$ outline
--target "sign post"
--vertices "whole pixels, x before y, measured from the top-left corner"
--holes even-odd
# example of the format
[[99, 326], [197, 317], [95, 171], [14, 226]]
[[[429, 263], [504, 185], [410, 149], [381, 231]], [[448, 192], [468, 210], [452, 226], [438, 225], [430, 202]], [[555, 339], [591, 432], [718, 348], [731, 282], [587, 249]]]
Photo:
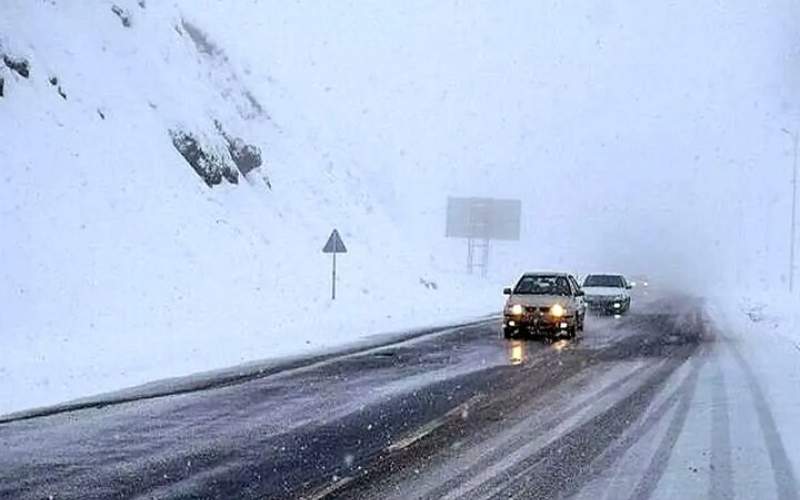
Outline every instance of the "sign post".
[[323, 253], [332, 254], [332, 284], [331, 286], [332, 300], [336, 300], [336, 253], [347, 253], [347, 250], [341, 238], [337, 229], [334, 228], [327, 242], [322, 250]]

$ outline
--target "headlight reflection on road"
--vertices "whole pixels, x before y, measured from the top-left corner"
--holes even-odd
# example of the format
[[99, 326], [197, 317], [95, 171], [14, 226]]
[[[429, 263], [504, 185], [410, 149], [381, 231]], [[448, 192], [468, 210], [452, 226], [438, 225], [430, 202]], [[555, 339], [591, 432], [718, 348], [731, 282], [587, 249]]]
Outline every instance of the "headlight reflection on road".
[[557, 351], [561, 351], [570, 345], [569, 341], [565, 339], [561, 339], [554, 343], [553, 343], [552, 347]]
[[513, 340], [508, 345], [508, 356], [509, 360], [512, 365], [519, 365], [526, 361], [527, 357], [526, 347], [526, 343], [518, 340]]

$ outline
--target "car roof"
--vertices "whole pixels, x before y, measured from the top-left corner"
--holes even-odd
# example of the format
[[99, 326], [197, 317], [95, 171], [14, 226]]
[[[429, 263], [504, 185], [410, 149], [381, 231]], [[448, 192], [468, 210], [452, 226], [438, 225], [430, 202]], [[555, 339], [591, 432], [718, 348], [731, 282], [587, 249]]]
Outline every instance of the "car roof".
[[561, 272], [535, 271], [537, 272], [527, 272], [523, 274], [523, 277], [528, 276], [559, 276], [566, 277], [572, 274], [571, 273]]
[[592, 276], [614, 276], [625, 277], [625, 275], [621, 273], [590, 273], [586, 275], [587, 277]]

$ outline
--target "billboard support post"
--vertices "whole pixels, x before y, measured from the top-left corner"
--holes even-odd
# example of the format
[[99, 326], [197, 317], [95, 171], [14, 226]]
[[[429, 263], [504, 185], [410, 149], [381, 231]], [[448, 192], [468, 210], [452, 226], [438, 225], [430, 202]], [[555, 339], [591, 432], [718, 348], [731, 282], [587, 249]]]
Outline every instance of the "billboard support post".
[[467, 242], [467, 273], [472, 274], [476, 268], [481, 268], [481, 277], [486, 277], [488, 273], [491, 240], [509, 240], [518, 241], [520, 233], [521, 204], [520, 200], [483, 198], [458, 198], [448, 197], [447, 205], [446, 237], [457, 238], [465, 238]]
[[[486, 277], [488, 272], [490, 248], [490, 239], [486, 238], [481, 239], [473, 238], [467, 238], [467, 274], [473, 274], [476, 268], [480, 268], [482, 277]], [[478, 252], [480, 252], [480, 258], [478, 259]]]

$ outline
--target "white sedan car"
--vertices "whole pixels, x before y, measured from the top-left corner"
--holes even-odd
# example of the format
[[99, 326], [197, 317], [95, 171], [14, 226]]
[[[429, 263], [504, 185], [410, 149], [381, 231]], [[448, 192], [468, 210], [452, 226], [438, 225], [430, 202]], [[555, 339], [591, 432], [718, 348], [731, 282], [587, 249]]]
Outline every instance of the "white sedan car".
[[585, 279], [582, 288], [585, 294], [585, 300], [590, 310], [606, 313], [615, 314], [624, 314], [630, 309], [631, 303], [630, 289], [632, 288], [623, 275], [617, 274], [590, 274]]

